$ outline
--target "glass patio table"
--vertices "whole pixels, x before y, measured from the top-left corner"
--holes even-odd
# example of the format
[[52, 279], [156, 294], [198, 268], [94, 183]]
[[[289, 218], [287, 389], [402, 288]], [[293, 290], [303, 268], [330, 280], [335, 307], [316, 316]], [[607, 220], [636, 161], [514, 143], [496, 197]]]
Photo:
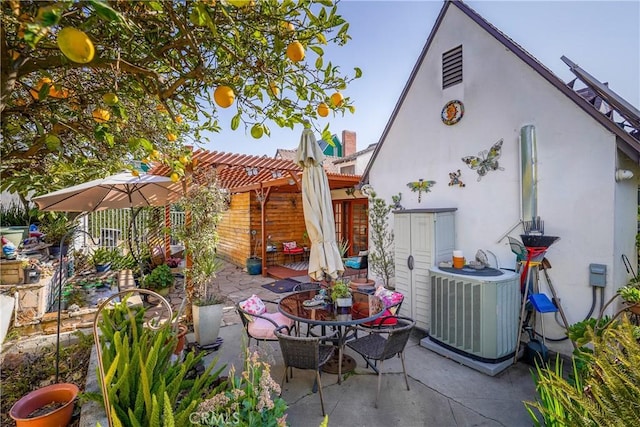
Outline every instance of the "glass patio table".
[[314, 326], [331, 327], [337, 331], [337, 336], [334, 340], [335, 344], [338, 349], [338, 357], [335, 363], [329, 362], [327, 372], [337, 373], [333, 366], [337, 365], [338, 383], [341, 383], [342, 366], [343, 362], [347, 367], [347, 371], [355, 369], [355, 360], [347, 355], [343, 355], [344, 345], [349, 335], [349, 331], [357, 325], [373, 321], [383, 314], [385, 307], [381, 299], [376, 296], [354, 291], [352, 293], [353, 303], [351, 307], [335, 308], [328, 297], [324, 304], [312, 306], [305, 306], [303, 301], [312, 300], [318, 293], [318, 289], [293, 293], [281, 299], [278, 305], [279, 312], [297, 322], [307, 323], [310, 327]]

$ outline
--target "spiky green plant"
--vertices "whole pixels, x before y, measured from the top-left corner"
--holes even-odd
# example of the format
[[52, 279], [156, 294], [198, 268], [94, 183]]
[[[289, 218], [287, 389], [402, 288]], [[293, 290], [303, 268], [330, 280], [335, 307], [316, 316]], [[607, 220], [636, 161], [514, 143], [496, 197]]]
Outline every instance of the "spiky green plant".
[[571, 383], [562, 377], [559, 370], [550, 368], [538, 369], [537, 386], [539, 397], [538, 402], [524, 402], [535, 425], [542, 425], [532, 410], [537, 409], [542, 416], [545, 425], [590, 426], [622, 426], [640, 425], [640, 345], [638, 341], [637, 330], [624, 315], [616, 328], [607, 327], [600, 335], [594, 335], [594, 351], [585, 377], [581, 383], [574, 364], [575, 383]]
[[104, 310], [100, 328], [102, 332], [101, 338], [102, 360], [105, 372], [104, 381], [108, 389], [110, 409], [113, 425], [132, 426], [188, 425], [190, 415], [201, 401], [213, 395], [217, 390], [213, 386], [224, 366], [214, 370], [217, 364], [216, 358], [203, 373], [189, 379], [186, 374], [203, 358], [203, 353], [196, 355], [191, 351], [178, 363], [171, 360], [176, 341], [169, 322], [157, 328], [150, 328], [144, 324], [146, 310], [141, 307], [129, 307], [125, 301], [114, 305], [113, 309]]

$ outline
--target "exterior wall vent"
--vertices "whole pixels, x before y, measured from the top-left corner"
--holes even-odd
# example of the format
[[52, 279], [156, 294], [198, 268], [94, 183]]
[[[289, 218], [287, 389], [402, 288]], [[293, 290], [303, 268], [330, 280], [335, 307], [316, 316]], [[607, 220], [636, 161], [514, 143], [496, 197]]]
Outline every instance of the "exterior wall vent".
[[462, 45], [442, 54], [442, 87], [444, 89], [462, 82], [463, 80], [463, 56]]

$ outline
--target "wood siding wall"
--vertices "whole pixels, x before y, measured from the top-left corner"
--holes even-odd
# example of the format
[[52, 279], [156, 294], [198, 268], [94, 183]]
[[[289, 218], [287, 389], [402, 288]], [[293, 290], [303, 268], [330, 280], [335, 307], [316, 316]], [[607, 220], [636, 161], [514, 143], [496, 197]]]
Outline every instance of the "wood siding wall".
[[[221, 257], [238, 266], [245, 267], [246, 259], [253, 253], [255, 243], [251, 238], [250, 230], [256, 230], [256, 238], [260, 243], [261, 235], [261, 207], [254, 191], [232, 195], [229, 209], [224, 215], [219, 227], [220, 240], [218, 246], [218, 252]], [[266, 227], [266, 236], [271, 236], [270, 242], [278, 246], [278, 251], [282, 250], [282, 242], [295, 241], [301, 246], [303, 245], [303, 235], [306, 229], [300, 193], [271, 193], [266, 203], [265, 221]], [[262, 249], [258, 242], [256, 255], [260, 256]]]

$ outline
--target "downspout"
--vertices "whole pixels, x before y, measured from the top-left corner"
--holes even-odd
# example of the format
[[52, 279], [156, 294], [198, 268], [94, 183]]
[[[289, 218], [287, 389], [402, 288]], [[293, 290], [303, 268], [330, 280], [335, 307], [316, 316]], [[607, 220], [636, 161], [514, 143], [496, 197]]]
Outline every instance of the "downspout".
[[538, 216], [537, 211], [537, 153], [535, 127], [532, 125], [526, 125], [521, 128], [520, 141], [520, 172], [521, 190], [520, 194], [521, 202], [521, 221], [533, 220]]

